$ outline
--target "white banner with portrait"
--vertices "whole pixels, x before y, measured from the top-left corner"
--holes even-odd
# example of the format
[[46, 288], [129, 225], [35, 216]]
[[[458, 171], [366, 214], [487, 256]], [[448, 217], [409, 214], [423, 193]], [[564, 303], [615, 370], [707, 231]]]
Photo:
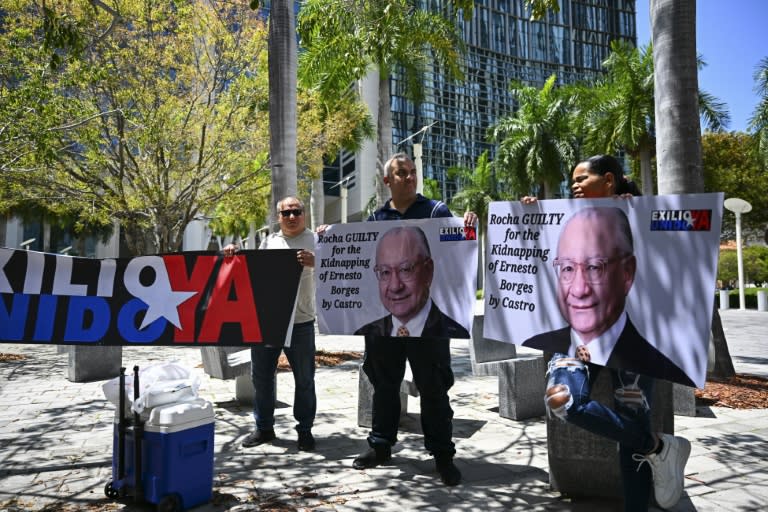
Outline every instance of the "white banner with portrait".
[[477, 267], [477, 245], [475, 228], [464, 228], [462, 218], [449, 217], [414, 220], [367, 222], [332, 225], [318, 237], [316, 248], [316, 306], [320, 334], [371, 334], [396, 337], [399, 328], [402, 336], [468, 338], [474, 313]]
[[536, 348], [549, 352], [573, 352], [580, 344], [588, 347], [593, 363], [623, 369], [699, 387], [704, 387], [715, 291], [723, 197], [722, 193], [654, 196], [619, 199], [542, 200], [526, 206], [519, 202], [497, 202], [490, 204], [484, 302], [484, 337]]

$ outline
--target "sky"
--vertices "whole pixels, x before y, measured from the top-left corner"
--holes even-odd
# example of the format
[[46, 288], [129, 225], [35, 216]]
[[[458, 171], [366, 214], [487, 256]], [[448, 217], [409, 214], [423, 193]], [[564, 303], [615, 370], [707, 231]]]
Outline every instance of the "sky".
[[[754, 87], [753, 73], [761, 59], [768, 56], [768, 0], [697, 0], [697, 52], [707, 64], [699, 73], [699, 89], [711, 94], [726, 103], [731, 115], [730, 131], [746, 131], [749, 120], [758, 102]], [[650, 42], [649, 0], [636, 0], [638, 45], [643, 46]]]

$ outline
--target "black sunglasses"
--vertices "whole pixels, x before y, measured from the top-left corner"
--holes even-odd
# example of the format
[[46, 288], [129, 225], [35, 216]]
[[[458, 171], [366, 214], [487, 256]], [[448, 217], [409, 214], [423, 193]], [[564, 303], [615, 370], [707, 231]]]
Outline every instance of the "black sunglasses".
[[282, 210], [278, 213], [280, 213], [282, 217], [286, 218], [292, 215], [296, 217], [298, 217], [302, 215], [303, 214], [303, 210], [299, 209], [289, 209], [287, 210]]

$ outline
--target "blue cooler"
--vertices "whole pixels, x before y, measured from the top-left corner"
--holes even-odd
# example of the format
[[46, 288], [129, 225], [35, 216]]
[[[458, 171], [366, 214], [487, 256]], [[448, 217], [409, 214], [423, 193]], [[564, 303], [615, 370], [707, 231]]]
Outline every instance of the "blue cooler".
[[[212, 498], [214, 437], [214, 413], [211, 403], [201, 398], [191, 401], [167, 404], [152, 408], [141, 416], [144, 420], [141, 455], [142, 492], [144, 500], [156, 504], [163, 510], [184, 510], [208, 502]], [[134, 494], [135, 489], [128, 489], [135, 484], [134, 430], [133, 426], [126, 428], [124, 474], [122, 481], [117, 480], [118, 470], [118, 424], [115, 423], [112, 469], [115, 480], [107, 485], [115, 495]]]

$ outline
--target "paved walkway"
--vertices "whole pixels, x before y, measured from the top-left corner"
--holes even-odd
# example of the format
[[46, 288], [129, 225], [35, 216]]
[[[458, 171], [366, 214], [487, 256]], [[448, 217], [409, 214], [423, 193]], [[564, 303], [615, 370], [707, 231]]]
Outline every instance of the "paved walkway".
[[[351, 469], [351, 459], [364, 449], [367, 429], [357, 427], [357, 362], [317, 370], [318, 406], [316, 426], [317, 450], [312, 453], [297, 452], [291, 410], [293, 383], [289, 372], [278, 374], [277, 443], [249, 449], [240, 448], [240, 441], [254, 426], [249, 409], [234, 402], [234, 381], [213, 380], [203, 374], [199, 350], [171, 348], [124, 348], [123, 363], [129, 367], [176, 359], [199, 372], [203, 381], [201, 395], [216, 404], [214, 501], [193, 510], [197, 512], [256, 510], [392, 511], [425, 510], [543, 510], [615, 511], [619, 504], [603, 498], [572, 503], [549, 490], [545, 422], [539, 418], [519, 422], [499, 417], [497, 378], [472, 376], [467, 340], [452, 343], [457, 382], [451, 392], [454, 409], [457, 462], [465, 477], [461, 485], [448, 489], [439, 482], [431, 459], [423, 449], [417, 399], [412, 399], [391, 464], [362, 472]], [[103, 491], [111, 476], [113, 406], [104, 399], [100, 382], [77, 384], [66, 380], [67, 357], [52, 346], [0, 345], [0, 352], [24, 353], [26, 360], [0, 363], [0, 511], [43, 510], [108, 510], [149, 511], [151, 507], [107, 500]], [[733, 410], [715, 407], [699, 409], [696, 417], [675, 417], [677, 433], [690, 439], [694, 448], [686, 470], [685, 496], [672, 511], [764, 511], [768, 502], [768, 410]], [[729, 345], [737, 371], [768, 376], [768, 313], [730, 310], [721, 312]], [[318, 336], [318, 349], [363, 350], [360, 337]]]

